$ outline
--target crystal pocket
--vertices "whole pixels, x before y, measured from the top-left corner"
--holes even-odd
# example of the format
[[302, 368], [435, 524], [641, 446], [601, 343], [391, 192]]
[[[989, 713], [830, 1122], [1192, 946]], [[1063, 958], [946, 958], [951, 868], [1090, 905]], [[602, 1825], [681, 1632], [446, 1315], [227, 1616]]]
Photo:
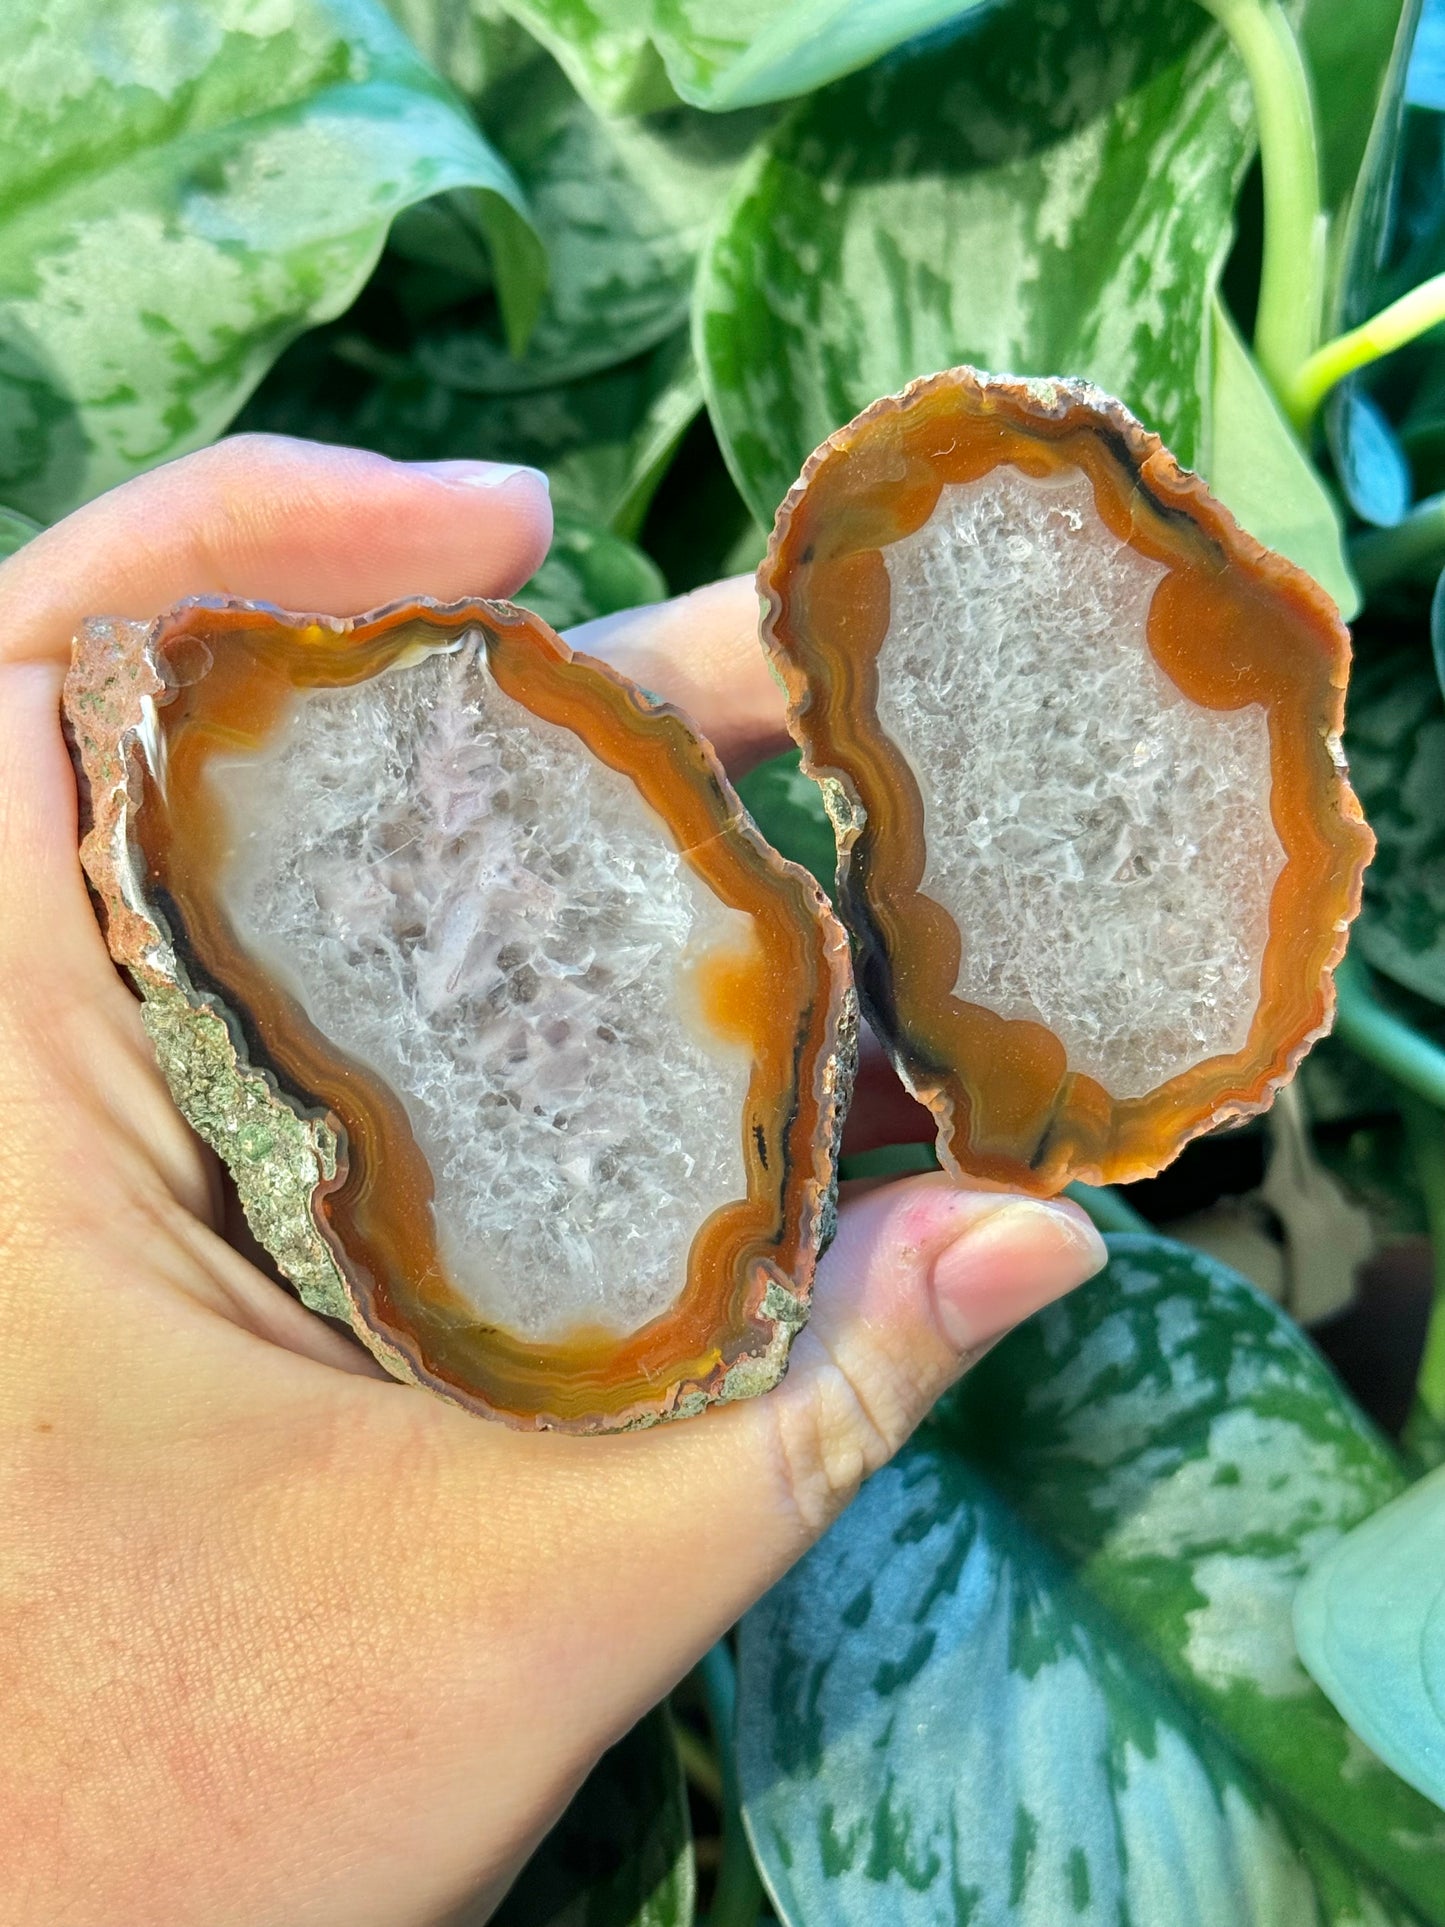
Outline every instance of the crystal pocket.
[[814, 883], [760, 840], [708, 747], [688, 722], [510, 605], [414, 603], [346, 623], [227, 603], [188, 603], [154, 625], [95, 621], [81, 635], [66, 693], [67, 722], [90, 802], [84, 857], [114, 953], [142, 991], [147, 1025], [178, 1104], [230, 1167], [254, 1231], [310, 1305], [347, 1321], [391, 1370], [512, 1423], [597, 1431], [646, 1422], [766, 1388], [781, 1375], [831, 1220], [834, 1162], [854, 1039], [846, 942]]

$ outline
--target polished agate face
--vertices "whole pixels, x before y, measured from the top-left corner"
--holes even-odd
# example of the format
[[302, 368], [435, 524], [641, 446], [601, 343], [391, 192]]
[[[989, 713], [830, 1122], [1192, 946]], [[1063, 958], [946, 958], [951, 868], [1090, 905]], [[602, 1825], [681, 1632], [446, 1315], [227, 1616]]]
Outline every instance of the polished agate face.
[[226, 600], [186, 603], [150, 624], [98, 618], [83, 627], [65, 689], [65, 714], [89, 807], [82, 853], [114, 956], [135, 981], [160, 1066], [183, 1114], [227, 1163], [250, 1228], [307, 1305], [348, 1325], [390, 1372], [525, 1429], [626, 1430], [764, 1392], [782, 1376], [834, 1218], [837, 1150], [856, 1054], [856, 1010], [847, 937], [812, 878], [766, 845], [691, 720], [507, 603], [420, 601], [344, 621]]
[[878, 720], [906, 759], [924, 800], [925, 865], [920, 888], [956, 918], [964, 940], [954, 993], [1009, 1019], [1035, 1019], [1062, 1040], [1070, 1069], [1090, 1075], [1114, 1098], [1139, 1098], [1206, 1059], [1244, 1049], [1259, 1003], [1271, 897], [1285, 855], [1272, 822], [1269, 728], [1263, 704], [1207, 711], [1185, 697], [1149, 651], [1148, 614], [1165, 567], [1124, 544], [1099, 518], [1089, 477], [1075, 467], [1037, 478], [1004, 464], [976, 481], [944, 485], [933, 513], [915, 533], [884, 547], [891, 615], [878, 659]]
[[480, 1318], [528, 1339], [560, 1339], [579, 1326], [626, 1334], [665, 1311], [682, 1290], [691, 1240], [712, 1212], [747, 1193], [741, 1124], [752, 1066], [751, 1050], [708, 1027], [694, 991], [697, 968], [709, 952], [747, 951], [753, 920], [719, 902], [682, 860], [675, 838], [626, 777], [590, 754], [572, 731], [534, 716], [500, 690], [469, 643], [352, 687], [305, 692], [265, 754], [212, 760], [209, 779], [235, 839], [219, 887], [237, 937], [329, 1042], [386, 1080], [400, 1098], [432, 1174], [439, 1249], [452, 1285]]
[[1196, 1133], [1263, 1109], [1332, 1016], [1332, 980], [1371, 847], [1339, 748], [1350, 641], [1329, 598], [1287, 559], [1264, 551], [1119, 402], [1078, 380], [999, 377], [961, 366], [878, 400], [816, 450], [782, 506], [760, 577], [764, 639], [789, 693], [789, 724], [829, 801], [839, 836], [838, 906], [854, 937], [861, 1005], [907, 1086], [935, 1114], [940, 1162], [947, 1171], [1050, 1196], [1071, 1182], [1126, 1182], [1153, 1175]]

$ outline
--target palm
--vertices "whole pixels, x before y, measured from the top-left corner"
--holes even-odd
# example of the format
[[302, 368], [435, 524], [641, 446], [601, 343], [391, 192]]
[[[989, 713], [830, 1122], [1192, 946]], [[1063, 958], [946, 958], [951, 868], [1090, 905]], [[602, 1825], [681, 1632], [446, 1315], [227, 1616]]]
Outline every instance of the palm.
[[[0, 1875], [0, 1914], [34, 1923], [419, 1927], [478, 1883], [500, 1889], [591, 1762], [803, 1548], [959, 1368], [959, 1337], [939, 1331], [928, 1282], [935, 1257], [986, 1217], [993, 1243], [976, 1264], [977, 1342], [1085, 1273], [1090, 1255], [1062, 1218], [1026, 1212], [1011, 1229], [992, 1201], [917, 1180], [855, 1204], [825, 1268], [819, 1313], [779, 1394], [653, 1434], [591, 1440], [511, 1433], [380, 1377], [357, 1345], [305, 1312], [229, 1242], [218, 1171], [175, 1112], [154, 1065], [133, 998], [108, 960], [76, 863], [75, 793], [55, 713], [66, 640], [86, 612], [148, 614], [186, 592], [231, 591], [344, 613], [408, 591], [506, 593], [527, 576], [546, 537], [545, 509], [528, 488], [476, 495], [366, 457], [245, 442], [146, 478], [76, 516], [0, 568], [0, 893], [0, 1317], [3, 1327], [0, 1655], [14, 1746], [0, 1793], [17, 1821]], [[734, 756], [755, 755], [776, 737], [778, 699], [750, 654], [748, 595], [725, 592], [692, 607], [686, 652], [667, 612], [613, 634], [619, 656], [657, 657]], [[261, 535], [237, 502], [266, 504]]]

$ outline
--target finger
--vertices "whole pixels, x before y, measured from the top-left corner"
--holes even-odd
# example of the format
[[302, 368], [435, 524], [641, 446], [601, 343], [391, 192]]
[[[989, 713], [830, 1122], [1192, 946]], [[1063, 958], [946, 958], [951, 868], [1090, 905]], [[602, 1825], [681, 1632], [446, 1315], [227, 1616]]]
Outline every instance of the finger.
[[664, 603], [605, 617], [569, 630], [567, 639], [575, 649], [600, 657], [638, 683], [678, 706], [702, 725], [731, 775], [739, 777], [761, 760], [792, 747], [785, 720], [786, 698], [767, 661], [758, 634], [758, 598], [751, 576], [738, 576], [710, 585]]
[[537, 470], [481, 462], [397, 463], [375, 453], [262, 435], [243, 434], [151, 471], [104, 494], [30, 542], [0, 566], [0, 660], [65, 659], [75, 627], [88, 614], [149, 618], [184, 597], [207, 593], [270, 601], [295, 609], [346, 616], [422, 593], [442, 600], [509, 594], [528, 578], [545, 554], [552, 530], [546, 482]]
[[[1072, 1206], [960, 1190], [933, 1176], [898, 1183], [848, 1206], [819, 1274], [813, 1321], [797, 1342], [787, 1380], [773, 1393], [655, 1432], [597, 1440], [509, 1436], [458, 1419], [449, 1429], [455, 1458], [431, 1538], [451, 1568], [450, 1585], [473, 1591], [474, 1611], [522, 1628], [519, 1677], [552, 1681], [552, 1693], [530, 1709], [510, 1795], [541, 1826], [573, 1773], [662, 1694], [823, 1530], [864, 1478], [893, 1454], [966, 1363], [1017, 1320], [1079, 1283], [1104, 1261], [1099, 1235]], [[515, 1571], [499, 1598], [497, 1565], [486, 1548], [512, 1546]]]

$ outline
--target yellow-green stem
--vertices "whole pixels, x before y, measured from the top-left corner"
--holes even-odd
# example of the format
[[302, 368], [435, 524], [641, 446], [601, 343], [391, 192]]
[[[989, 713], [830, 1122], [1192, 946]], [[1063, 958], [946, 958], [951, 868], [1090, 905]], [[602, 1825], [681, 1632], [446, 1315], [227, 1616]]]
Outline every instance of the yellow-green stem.
[[1309, 78], [1298, 41], [1278, 0], [1199, 0], [1229, 35], [1244, 64], [1251, 84], [1260, 143], [1264, 201], [1263, 259], [1253, 346], [1262, 369], [1278, 395], [1285, 397], [1297, 371], [1316, 349], [1322, 323], [1326, 254], [1326, 219], [1322, 205], [1315, 120]]
[[1285, 407], [1298, 428], [1306, 428], [1329, 390], [1348, 375], [1410, 342], [1445, 320], [1445, 272], [1430, 278], [1365, 321], [1322, 346], [1299, 366], [1281, 394]]

